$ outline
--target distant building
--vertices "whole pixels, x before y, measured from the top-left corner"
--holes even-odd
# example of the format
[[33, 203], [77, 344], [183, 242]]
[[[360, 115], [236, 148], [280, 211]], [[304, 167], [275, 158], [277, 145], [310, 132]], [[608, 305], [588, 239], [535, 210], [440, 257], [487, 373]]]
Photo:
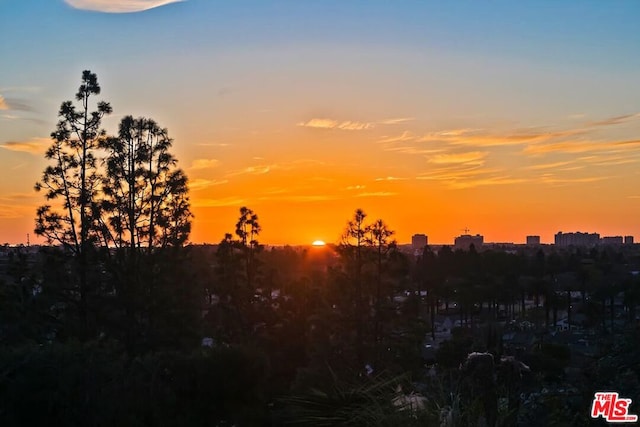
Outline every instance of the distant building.
[[600, 235], [597, 233], [592, 233], [574, 232], [568, 233], [558, 232], [555, 236], [555, 245], [558, 246], [568, 247], [569, 246], [577, 246], [590, 247], [598, 245], [600, 242]]
[[467, 234], [463, 234], [463, 235], [456, 237], [454, 243], [454, 248], [456, 249], [469, 250], [472, 244], [475, 249], [479, 249], [483, 246], [484, 240], [484, 236], [477, 234], [475, 236]]
[[621, 236], [604, 236], [606, 237], [602, 237], [601, 242], [602, 244], [607, 245], [622, 245], [623, 243], [623, 237]]
[[529, 235], [531, 236], [526, 236], [526, 245], [531, 246], [536, 246], [540, 245], [540, 236], [536, 235]]
[[412, 248], [415, 250], [420, 250], [424, 248], [424, 247], [428, 245], [428, 236], [424, 234], [414, 234], [412, 237]]
[[624, 239], [624, 244], [628, 244], [630, 245], [634, 244], [634, 237], [632, 236], [625, 236]]

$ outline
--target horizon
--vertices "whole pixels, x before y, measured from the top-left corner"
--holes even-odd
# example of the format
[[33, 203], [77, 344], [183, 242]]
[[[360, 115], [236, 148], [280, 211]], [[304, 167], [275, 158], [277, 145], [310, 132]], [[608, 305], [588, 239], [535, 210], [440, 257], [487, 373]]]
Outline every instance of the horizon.
[[102, 125], [112, 134], [123, 115], [151, 117], [168, 130], [174, 141], [172, 151], [189, 177], [194, 226], [189, 241], [195, 244], [216, 244], [233, 228], [241, 205], [255, 210], [263, 227], [259, 242], [272, 246], [309, 245], [314, 241], [336, 242], [357, 208], [363, 208], [369, 220], [384, 219], [400, 245], [422, 232], [436, 245], [450, 245], [465, 228], [494, 242], [522, 244], [528, 235], [539, 235], [543, 244], [553, 243], [555, 233], [583, 231], [608, 236], [640, 236], [640, 87], [638, 80], [640, 37], [634, 21], [640, 11], [638, 2], [555, 4], [537, 1], [493, 3], [492, 9], [472, 1], [449, 4], [410, 1], [399, 5], [376, 1], [304, 3], [284, 1], [217, 4], [200, 0], [101, 1], [95, 0], [7, 1], [0, 4], [0, 14], [7, 18], [0, 29], [0, 54], [5, 60], [0, 75], [0, 242], [19, 243], [45, 244], [33, 233], [36, 208], [46, 200], [32, 189], [48, 163], [44, 158], [62, 101], [72, 100], [83, 69], [95, 71], [102, 90], [97, 99], [110, 102], [115, 112]]

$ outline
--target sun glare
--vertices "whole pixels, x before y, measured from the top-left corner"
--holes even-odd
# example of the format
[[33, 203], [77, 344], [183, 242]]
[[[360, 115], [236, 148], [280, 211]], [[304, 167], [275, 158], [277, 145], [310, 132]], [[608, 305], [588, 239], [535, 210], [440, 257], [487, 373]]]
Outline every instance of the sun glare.
[[314, 246], [325, 246], [325, 242], [321, 240], [316, 240], [311, 244]]

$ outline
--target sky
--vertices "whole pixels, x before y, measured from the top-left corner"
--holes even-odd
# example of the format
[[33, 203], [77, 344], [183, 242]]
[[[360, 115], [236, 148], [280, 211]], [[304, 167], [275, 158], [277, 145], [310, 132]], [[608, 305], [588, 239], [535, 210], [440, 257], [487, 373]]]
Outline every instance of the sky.
[[306, 244], [318, 239], [336, 243], [356, 208], [362, 208], [372, 221], [381, 217], [405, 244], [415, 232], [428, 234], [430, 243], [450, 244], [465, 228], [485, 236], [485, 241], [524, 243], [526, 235], [540, 235], [543, 242], [552, 242], [555, 232], [581, 231], [640, 237], [640, 63], [639, 1], [473, 1], [291, 0], [287, 1], [247, 0], [0, 0], [0, 243], [43, 242], [33, 234], [36, 207], [45, 201], [33, 188], [47, 165], [44, 156], [61, 102], [73, 99], [83, 70], [95, 71], [102, 89], [99, 99], [110, 102], [115, 112], [102, 123], [113, 134], [124, 115], [151, 117], [168, 129], [179, 164], [189, 175], [194, 222], [190, 241], [216, 243], [234, 229], [241, 205], [258, 213], [263, 230], [259, 240], [268, 244]]

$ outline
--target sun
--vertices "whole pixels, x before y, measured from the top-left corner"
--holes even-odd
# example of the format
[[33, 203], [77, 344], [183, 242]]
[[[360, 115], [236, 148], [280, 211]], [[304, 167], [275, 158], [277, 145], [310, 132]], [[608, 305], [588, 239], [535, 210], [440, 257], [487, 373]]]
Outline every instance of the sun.
[[314, 242], [313, 240], [312, 246], [321, 247], [321, 246], [325, 246], [325, 242], [321, 240], [315, 240]]

